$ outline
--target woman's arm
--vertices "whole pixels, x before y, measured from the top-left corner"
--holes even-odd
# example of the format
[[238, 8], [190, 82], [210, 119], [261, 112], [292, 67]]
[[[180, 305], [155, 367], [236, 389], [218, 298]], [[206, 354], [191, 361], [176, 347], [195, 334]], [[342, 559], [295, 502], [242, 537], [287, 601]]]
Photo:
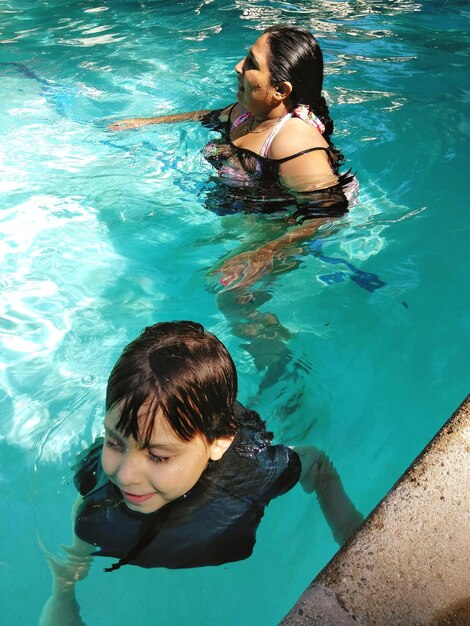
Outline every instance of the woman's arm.
[[[276, 160], [285, 158], [304, 150], [314, 150], [283, 162], [279, 167], [279, 180], [292, 196], [293, 203], [296, 202], [300, 210], [305, 204], [307, 211], [311, 193], [313, 203], [316, 197], [315, 193], [338, 185], [338, 177], [335, 173], [326, 151], [328, 144], [316, 128], [311, 127], [299, 119], [290, 119], [277, 134], [269, 150], [269, 158]], [[285, 271], [298, 264], [299, 244], [311, 238], [321, 225], [334, 219], [329, 217], [315, 218], [305, 219], [303, 224], [290, 228], [285, 234], [255, 248], [235, 255], [228, 259], [212, 273], [222, 275], [220, 279], [226, 290], [250, 286], [264, 275], [273, 271]], [[337, 200], [325, 191], [326, 198], [318, 201], [334, 204]], [[344, 198], [344, 211], [348, 203]]]
[[[84, 542], [74, 534], [71, 546], [61, 546], [66, 557], [58, 557], [50, 553], [42, 546], [45, 553], [52, 576], [52, 592], [41, 613], [39, 620], [39, 626], [86, 626], [80, 616], [80, 607], [75, 596], [75, 584], [87, 576], [92, 558], [92, 553], [96, 551], [96, 547]], [[77, 509], [82, 500], [80, 495], [72, 509], [72, 516], [74, 524]]]
[[212, 110], [200, 110], [197, 111], [151, 117], [135, 118], [124, 119], [113, 123], [108, 126], [108, 129], [113, 130], [126, 130], [154, 124], [167, 123], [172, 123], [188, 121], [201, 121], [204, 116], [212, 112]]
[[287, 233], [260, 246], [255, 249], [237, 254], [225, 261], [216, 269], [210, 273], [215, 274], [221, 274], [220, 282], [227, 290], [250, 286], [264, 275], [273, 271], [278, 266], [278, 271], [285, 271], [299, 263], [291, 258], [298, 255], [301, 251], [299, 244], [311, 238], [320, 226], [332, 220], [329, 218], [313, 218], [308, 220], [302, 225], [291, 228]]
[[280, 253], [294, 244], [298, 244], [307, 240], [317, 231], [319, 227], [328, 222], [331, 222], [331, 218], [324, 217], [322, 218], [315, 218], [309, 219], [302, 225], [293, 227], [285, 234], [265, 244], [262, 248], [271, 251], [273, 254]]
[[230, 113], [233, 109], [236, 116], [245, 110], [237, 104], [234, 105], [230, 105], [222, 110], [218, 109], [210, 109], [152, 117], [134, 118], [125, 119], [112, 123], [107, 128], [111, 130], [125, 130], [153, 124], [182, 122], [189, 121], [201, 121], [206, 115], [220, 111], [219, 120], [223, 122], [227, 121]]

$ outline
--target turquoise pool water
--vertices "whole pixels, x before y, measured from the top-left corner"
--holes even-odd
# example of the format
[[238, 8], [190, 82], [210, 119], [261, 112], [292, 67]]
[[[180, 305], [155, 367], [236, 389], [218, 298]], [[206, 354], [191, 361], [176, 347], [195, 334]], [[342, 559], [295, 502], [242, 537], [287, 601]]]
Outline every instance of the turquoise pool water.
[[[162, 319], [195, 318], [224, 339], [239, 368], [242, 401], [255, 397], [263, 376], [220, 309], [207, 271], [223, 256], [249, 240], [267, 221], [240, 216], [221, 218], [206, 210], [200, 192], [211, 173], [199, 150], [210, 134], [198, 125], [158, 126], [124, 134], [107, 131], [107, 122], [125, 117], [221, 106], [234, 100], [234, 65], [264, 26], [281, 21], [309, 27], [319, 36], [326, 62], [325, 89], [336, 125], [336, 140], [361, 182], [361, 202], [320, 247], [299, 258], [299, 266], [260, 285], [271, 298], [260, 310], [275, 314], [291, 335], [288, 345], [292, 357], [284, 376], [258, 398], [256, 406], [283, 442], [312, 443], [325, 450], [334, 461], [354, 502], [368, 514], [468, 392], [469, 287], [469, 234], [467, 176], [469, 153], [469, 11], [465, 2], [360, 1], [277, 2], [244, 0], [226, 1], [145, 2], [5, 0], [0, 6], [1, 142], [0, 220], [2, 349], [0, 446], [3, 548], [0, 565], [2, 588], [8, 591], [2, 604], [3, 624], [34, 624], [49, 591], [50, 577], [37, 537], [53, 552], [70, 537], [70, 508], [75, 496], [70, 471], [74, 456], [100, 432], [106, 377], [121, 348], [145, 326]], [[216, 568], [183, 571], [124, 569], [109, 575], [101, 571], [107, 560], [98, 561], [77, 592], [87, 626], [114, 624], [209, 624], [273, 626], [337, 549], [313, 498], [296, 489], [271, 504], [260, 528], [254, 555], [247, 561]], [[290, 414], [286, 408], [303, 389], [298, 409]], [[385, 284], [373, 290], [370, 274]]]

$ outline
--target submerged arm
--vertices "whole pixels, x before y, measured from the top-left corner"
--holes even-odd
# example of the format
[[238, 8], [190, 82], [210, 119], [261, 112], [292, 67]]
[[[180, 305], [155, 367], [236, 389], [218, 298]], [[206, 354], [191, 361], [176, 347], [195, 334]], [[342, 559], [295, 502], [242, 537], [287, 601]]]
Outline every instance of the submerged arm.
[[[39, 626], [86, 626], [80, 616], [80, 607], [75, 596], [75, 584], [87, 576], [92, 558], [91, 554], [95, 551], [96, 547], [84, 542], [74, 534], [71, 546], [61, 546], [66, 556], [61, 558], [51, 554], [43, 547], [52, 575], [52, 592], [43, 609], [39, 621]], [[79, 496], [72, 510], [72, 516], [74, 522], [77, 509], [83, 499]]]
[[[347, 201], [341, 191], [330, 191], [340, 182], [333, 168], [328, 151], [328, 144], [318, 131], [298, 119], [291, 119], [284, 125], [276, 136], [269, 150], [269, 158], [280, 161], [279, 168], [279, 181], [285, 189], [298, 209], [297, 214], [304, 217], [304, 223], [290, 228], [288, 232], [252, 250], [240, 253], [228, 259], [212, 273], [222, 274], [220, 281], [226, 289], [246, 287], [257, 281], [260, 277], [273, 271], [285, 271], [298, 264], [296, 257], [300, 251], [298, 245], [312, 237], [319, 227], [347, 210]], [[333, 217], [314, 217], [316, 207], [321, 209], [323, 214], [331, 213]]]
[[[304, 155], [282, 165], [280, 181], [291, 195], [297, 207], [297, 215], [302, 215], [305, 221], [300, 225], [292, 226], [286, 233], [251, 250], [237, 254], [225, 261], [214, 272], [222, 275], [220, 281], [227, 290], [250, 286], [265, 274], [285, 271], [299, 264], [297, 258], [301, 251], [299, 245], [312, 237], [321, 226], [347, 211], [348, 202], [341, 190], [331, 191], [338, 183], [338, 178], [332, 171], [322, 150]], [[309, 217], [309, 209], [313, 212], [320, 207], [323, 214], [331, 212], [331, 217]], [[315, 176], [305, 174], [311, 169], [315, 172]]]
[[358, 528], [363, 520], [362, 514], [357, 510], [345, 491], [341, 480], [333, 464], [324, 452], [312, 446], [306, 447], [293, 447], [301, 459], [302, 469], [300, 483], [306, 493], [315, 492], [321, 509], [336, 541], [340, 545], [346, 542]]
[[320, 226], [332, 220], [329, 218], [313, 218], [308, 220], [302, 225], [291, 228], [287, 233], [268, 242], [254, 249], [237, 254], [225, 261], [211, 273], [221, 275], [220, 281], [224, 286], [226, 290], [250, 286], [264, 275], [269, 273], [276, 269], [280, 271], [286, 271], [298, 262], [291, 260], [300, 253], [299, 244], [311, 238]]
[[312, 235], [317, 231], [319, 227], [326, 223], [331, 221], [331, 218], [324, 217], [308, 219], [304, 224], [292, 228], [285, 234], [273, 240], [262, 246], [260, 249], [269, 251], [275, 254], [285, 251], [286, 249], [295, 244], [301, 243], [311, 238]]

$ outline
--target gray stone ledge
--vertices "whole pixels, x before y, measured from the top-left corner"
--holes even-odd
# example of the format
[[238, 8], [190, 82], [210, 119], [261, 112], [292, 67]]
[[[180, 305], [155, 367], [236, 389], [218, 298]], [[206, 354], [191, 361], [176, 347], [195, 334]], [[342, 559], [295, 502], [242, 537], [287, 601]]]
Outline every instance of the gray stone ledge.
[[330, 625], [387, 626], [470, 626], [470, 395], [438, 433], [369, 516], [357, 532], [318, 575], [283, 621], [282, 626]]
[[357, 622], [351, 617], [339, 603], [335, 594], [327, 588], [318, 584], [312, 583], [303, 594], [294, 608], [281, 622], [282, 626], [357, 626]]

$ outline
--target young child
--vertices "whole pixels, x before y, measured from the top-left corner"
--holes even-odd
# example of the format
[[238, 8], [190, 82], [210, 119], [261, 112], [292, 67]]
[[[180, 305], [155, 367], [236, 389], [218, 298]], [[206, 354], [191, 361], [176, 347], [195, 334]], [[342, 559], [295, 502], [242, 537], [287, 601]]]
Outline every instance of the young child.
[[272, 436], [258, 414], [237, 403], [237, 375], [233, 361], [222, 343], [199, 324], [187, 321], [160, 323], [150, 327], [124, 349], [109, 377], [106, 398], [105, 435], [80, 456], [75, 469], [75, 483], [81, 495], [74, 511], [75, 539], [64, 561], [48, 555], [53, 577], [53, 593], [41, 616], [41, 626], [56, 624], [74, 612], [80, 625], [73, 584], [85, 576], [92, 556], [108, 556], [118, 560], [105, 571], [111, 571], [127, 564], [145, 567], [185, 568], [219, 564], [247, 558], [252, 552], [259, 523], [270, 500], [288, 491], [300, 479], [305, 491], [317, 491], [320, 503], [338, 541], [343, 542], [362, 520], [345, 494], [338, 476], [325, 455], [313, 448], [292, 449], [283, 445], [272, 445]]

